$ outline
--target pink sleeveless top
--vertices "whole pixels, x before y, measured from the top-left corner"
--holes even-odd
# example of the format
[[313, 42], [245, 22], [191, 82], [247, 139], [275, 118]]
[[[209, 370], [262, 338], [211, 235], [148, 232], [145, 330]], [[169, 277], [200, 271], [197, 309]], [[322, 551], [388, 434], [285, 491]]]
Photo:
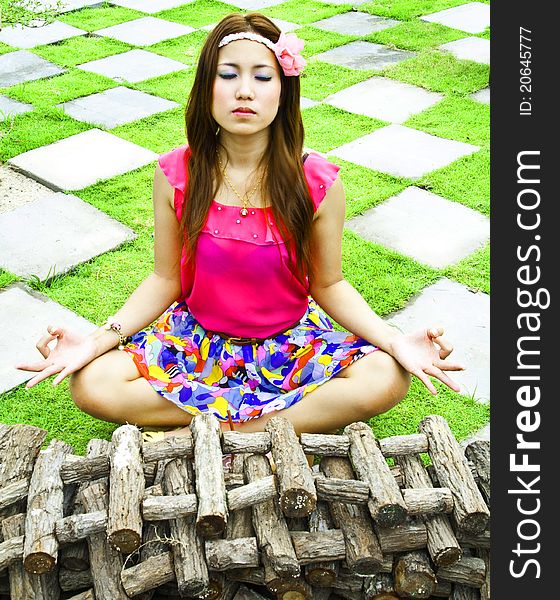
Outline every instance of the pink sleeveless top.
[[[187, 268], [184, 250], [181, 260], [181, 299], [185, 301], [191, 313], [206, 330], [220, 332], [239, 337], [267, 338], [290, 327], [304, 315], [307, 309], [309, 290], [298, 281], [288, 267], [288, 252], [270, 211], [249, 207], [249, 214], [244, 218], [240, 216], [240, 207], [226, 205], [213, 201], [205, 225], [198, 238], [194, 268]], [[304, 173], [316, 211], [335, 179], [340, 168], [316, 153], [310, 153], [304, 164]], [[191, 150], [185, 145], [159, 157], [158, 163], [175, 191], [174, 201], [177, 218], [181, 219], [186, 183], [186, 159]]]

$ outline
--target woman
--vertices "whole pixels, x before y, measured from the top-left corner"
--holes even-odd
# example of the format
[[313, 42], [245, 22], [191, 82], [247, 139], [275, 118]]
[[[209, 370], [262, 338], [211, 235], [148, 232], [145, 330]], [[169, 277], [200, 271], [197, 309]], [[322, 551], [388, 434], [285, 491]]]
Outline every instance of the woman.
[[[263, 430], [267, 419], [278, 410], [293, 423], [296, 432], [326, 432], [389, 410], [407, 394], [410, 372], [436, 394], [431, 375], [458, 392], [458, 386], [444, 372], [463, 368], [446, 360], [452, 349], [436, 327], [405, 336], [378, 317], [341, 273], [341, 245], [346, 201], [337, 166], [315, 153], [302, 157], [304, 131], [299, 108], [303, 42], [293, 34], [285, 35], [265, 16], [256, 13], [227, 15], [210, 33], [203, 47], [186, 112], [187, 145], [160, 156], [154, 177], [155, 271], [138, 287], [121, 309], [93, 334], [83, 338], [62, 327], [51, 326], [37, 345], [45, 360], [18, 367], [38, 374], [26, 384], [30, 387], [53, 374], [55, 386], [72, 373], [71, 392], [76, 406], [97, 418], [112, 422], [159, 428], [188, 425], [193, 415], [210, 410], [224, 424], [246, 432]], [[350, 332], [335, 332], [325, 312]], [[156, 326], [141, 332], [157, 318]], [[53, 351], [46, 345], [56, 339]]]

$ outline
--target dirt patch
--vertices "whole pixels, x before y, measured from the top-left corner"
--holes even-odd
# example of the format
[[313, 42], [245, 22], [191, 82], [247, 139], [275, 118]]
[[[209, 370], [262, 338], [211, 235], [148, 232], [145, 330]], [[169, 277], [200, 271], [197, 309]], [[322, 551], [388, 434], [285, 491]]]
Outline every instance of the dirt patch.
[[53, 190], [46, 187], [18, 172], [6, 165], [0, 165], [0, 213], [10, 211], [18, 207], [48, 195], [54, 194]]

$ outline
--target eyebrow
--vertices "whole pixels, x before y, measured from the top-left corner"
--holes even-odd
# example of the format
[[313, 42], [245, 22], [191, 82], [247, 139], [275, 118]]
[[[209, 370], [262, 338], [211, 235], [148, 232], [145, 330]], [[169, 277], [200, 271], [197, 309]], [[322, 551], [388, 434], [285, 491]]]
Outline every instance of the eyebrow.
[[[256, 69], [266, 67], [274, 69], [273, 65], [267, 64], [261, 64], [257, 65], [254, 65], [252, 68]], [[231, 63], [227, 62], [229, 63], [219, 63], [218, 66], [230, 66], [232, 67], [239, 68], [240, 65], [236, 63]]]

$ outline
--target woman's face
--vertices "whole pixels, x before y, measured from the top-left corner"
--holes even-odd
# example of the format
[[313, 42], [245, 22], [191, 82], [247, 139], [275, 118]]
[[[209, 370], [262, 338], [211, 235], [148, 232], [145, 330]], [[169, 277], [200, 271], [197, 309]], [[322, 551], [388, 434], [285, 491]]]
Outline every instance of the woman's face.
[[232, 134], [245, 135], [253, 134], [267, 128], [275, 118], [279, 107], [281, 91], [280, 67], [273, 52], [262, 43], [249, 40], [236, 40], [219, 49], [217, 71], [213, 88], [212, 115], [222, 129]]

